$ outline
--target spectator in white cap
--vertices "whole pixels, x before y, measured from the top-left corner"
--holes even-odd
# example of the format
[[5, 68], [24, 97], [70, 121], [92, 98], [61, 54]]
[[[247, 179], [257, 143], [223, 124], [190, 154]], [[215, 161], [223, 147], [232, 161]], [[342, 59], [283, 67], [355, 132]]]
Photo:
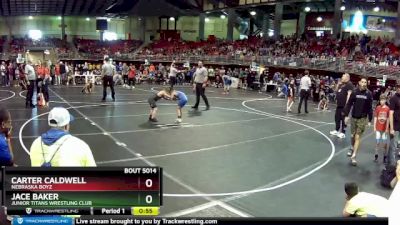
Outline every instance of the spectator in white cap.
[[48, 119], [48, 124], [52, 128], [36, 139], [31, 145], [30, 152], [31, 165], [34, 167], [91, 167], [96, 166], [96, 164], [90, 148], [85, 142], [78, 138], [73, 136], [69, 133], [70, 123], [75, 119], [68, 111], [67, 109], [60, 107], [55, 107], [49, 112]]

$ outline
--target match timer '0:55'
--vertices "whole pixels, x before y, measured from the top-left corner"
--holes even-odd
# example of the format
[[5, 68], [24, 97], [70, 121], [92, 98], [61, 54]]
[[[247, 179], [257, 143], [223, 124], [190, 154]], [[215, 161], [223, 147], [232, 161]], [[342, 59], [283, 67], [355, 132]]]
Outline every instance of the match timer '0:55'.
[[159, 215], [159, 207], [132, 207], [132, 215], [137, 216], [155, 216]]

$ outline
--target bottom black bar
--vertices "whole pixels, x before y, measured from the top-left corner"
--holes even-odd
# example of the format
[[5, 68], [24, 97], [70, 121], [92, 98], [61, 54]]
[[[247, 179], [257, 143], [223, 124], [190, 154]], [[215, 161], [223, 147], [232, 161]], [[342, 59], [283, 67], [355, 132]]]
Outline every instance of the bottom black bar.
[[80, 224], [109, 224], [140, 225], [144, 224], [149, 225], [182, 225], [190, 224], [193, 225], [284, 225], [297, 225], [301, 224], [308, 225], [341, 225], [345, 224], [352, 225], [388, 225], [388, 218], [253, 218], [249, 219], [237, 218], [145, 218], [132, 217], [118, 218], [100, 218], [92, 217], [90, 218], [75, 218], [75, 225]]

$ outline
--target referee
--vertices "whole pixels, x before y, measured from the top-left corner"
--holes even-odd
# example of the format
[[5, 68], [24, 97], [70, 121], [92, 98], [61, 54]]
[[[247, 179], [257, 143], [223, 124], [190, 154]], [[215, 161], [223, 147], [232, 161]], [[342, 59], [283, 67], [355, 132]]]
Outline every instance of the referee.
[[107, 86], [109, 86], [111, 90], [112, 94], [112, 98], [114, 102], [115, 100], [115, 93], [114, 88], [113, 77], [115, 73], [115, 67], [110, 62], [110, 58], [108, 57], [106, 57], [104, 61], [104, 63], [102, 67], [102, 72], [101, 72], [103, 83], [103, 95], [102, 102], [104, 102], [106, 101], [107, 91]]
[[176, 77], [178, 72], [181, 72], [177, 70], [175, 66], [175, 63], [172, 63], [170, 67], [169, 75], [168, 75], [171, 89], [175, 84], [176, 86], [176, 79], [177, 79]]
[[298, 108], [298, 114], [300, 114], [303, 101], [305, 102], [305, 113], [308, 113], [307, 105], [309, 96], [310, 94], [311, 80], [309, 76], [309, 72], [310, 71], [306, 70], [304, 76], [301, 78], [300, 83], [300, 100]]
[[194, 74], [194, 81], [193, 90], [197, 91], [196, 92], [196, 102], [194, 106], [191, 107], [197, 111], [200, 100], [200, 95], [202, 96], [203, 100], [206, 105], [206, 110], [210, 110], [210, 106], [207, 98], [205, 95], [205, 88], [207, 84], [208, 78], [208, 73], [206, 68], [202, 66], [204, 65], [203, 64], [200, 60], [198, 63], [198, 66]]

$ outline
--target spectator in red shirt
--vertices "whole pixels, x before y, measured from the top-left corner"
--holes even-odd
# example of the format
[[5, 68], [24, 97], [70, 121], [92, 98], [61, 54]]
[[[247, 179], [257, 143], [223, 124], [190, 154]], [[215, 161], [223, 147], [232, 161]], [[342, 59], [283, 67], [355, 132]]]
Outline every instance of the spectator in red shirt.
[[384, 150], [384, 154], [383, 161], [385, 164], [387, 160], [387, 141], [389, 129], [389, 113], [390, 109], [386, 103], [387, 99], [386, 95], [381, 95], [380, 98], [380, 105], [378, 105], [375, 111], [374, 116], [374, 130], [376, 134], [376, 139], [375, 158], [375, 162], [379, 161], [378, 160], [378, 153], [380, 145], [381, 143], [382, 145]]
[[130, 89], [134, 89], [135, 87], [135, 81], [136, 73], [136, 69], [134, 65], [130, 64], [128, 76], [128, 84], [130, 88]]

